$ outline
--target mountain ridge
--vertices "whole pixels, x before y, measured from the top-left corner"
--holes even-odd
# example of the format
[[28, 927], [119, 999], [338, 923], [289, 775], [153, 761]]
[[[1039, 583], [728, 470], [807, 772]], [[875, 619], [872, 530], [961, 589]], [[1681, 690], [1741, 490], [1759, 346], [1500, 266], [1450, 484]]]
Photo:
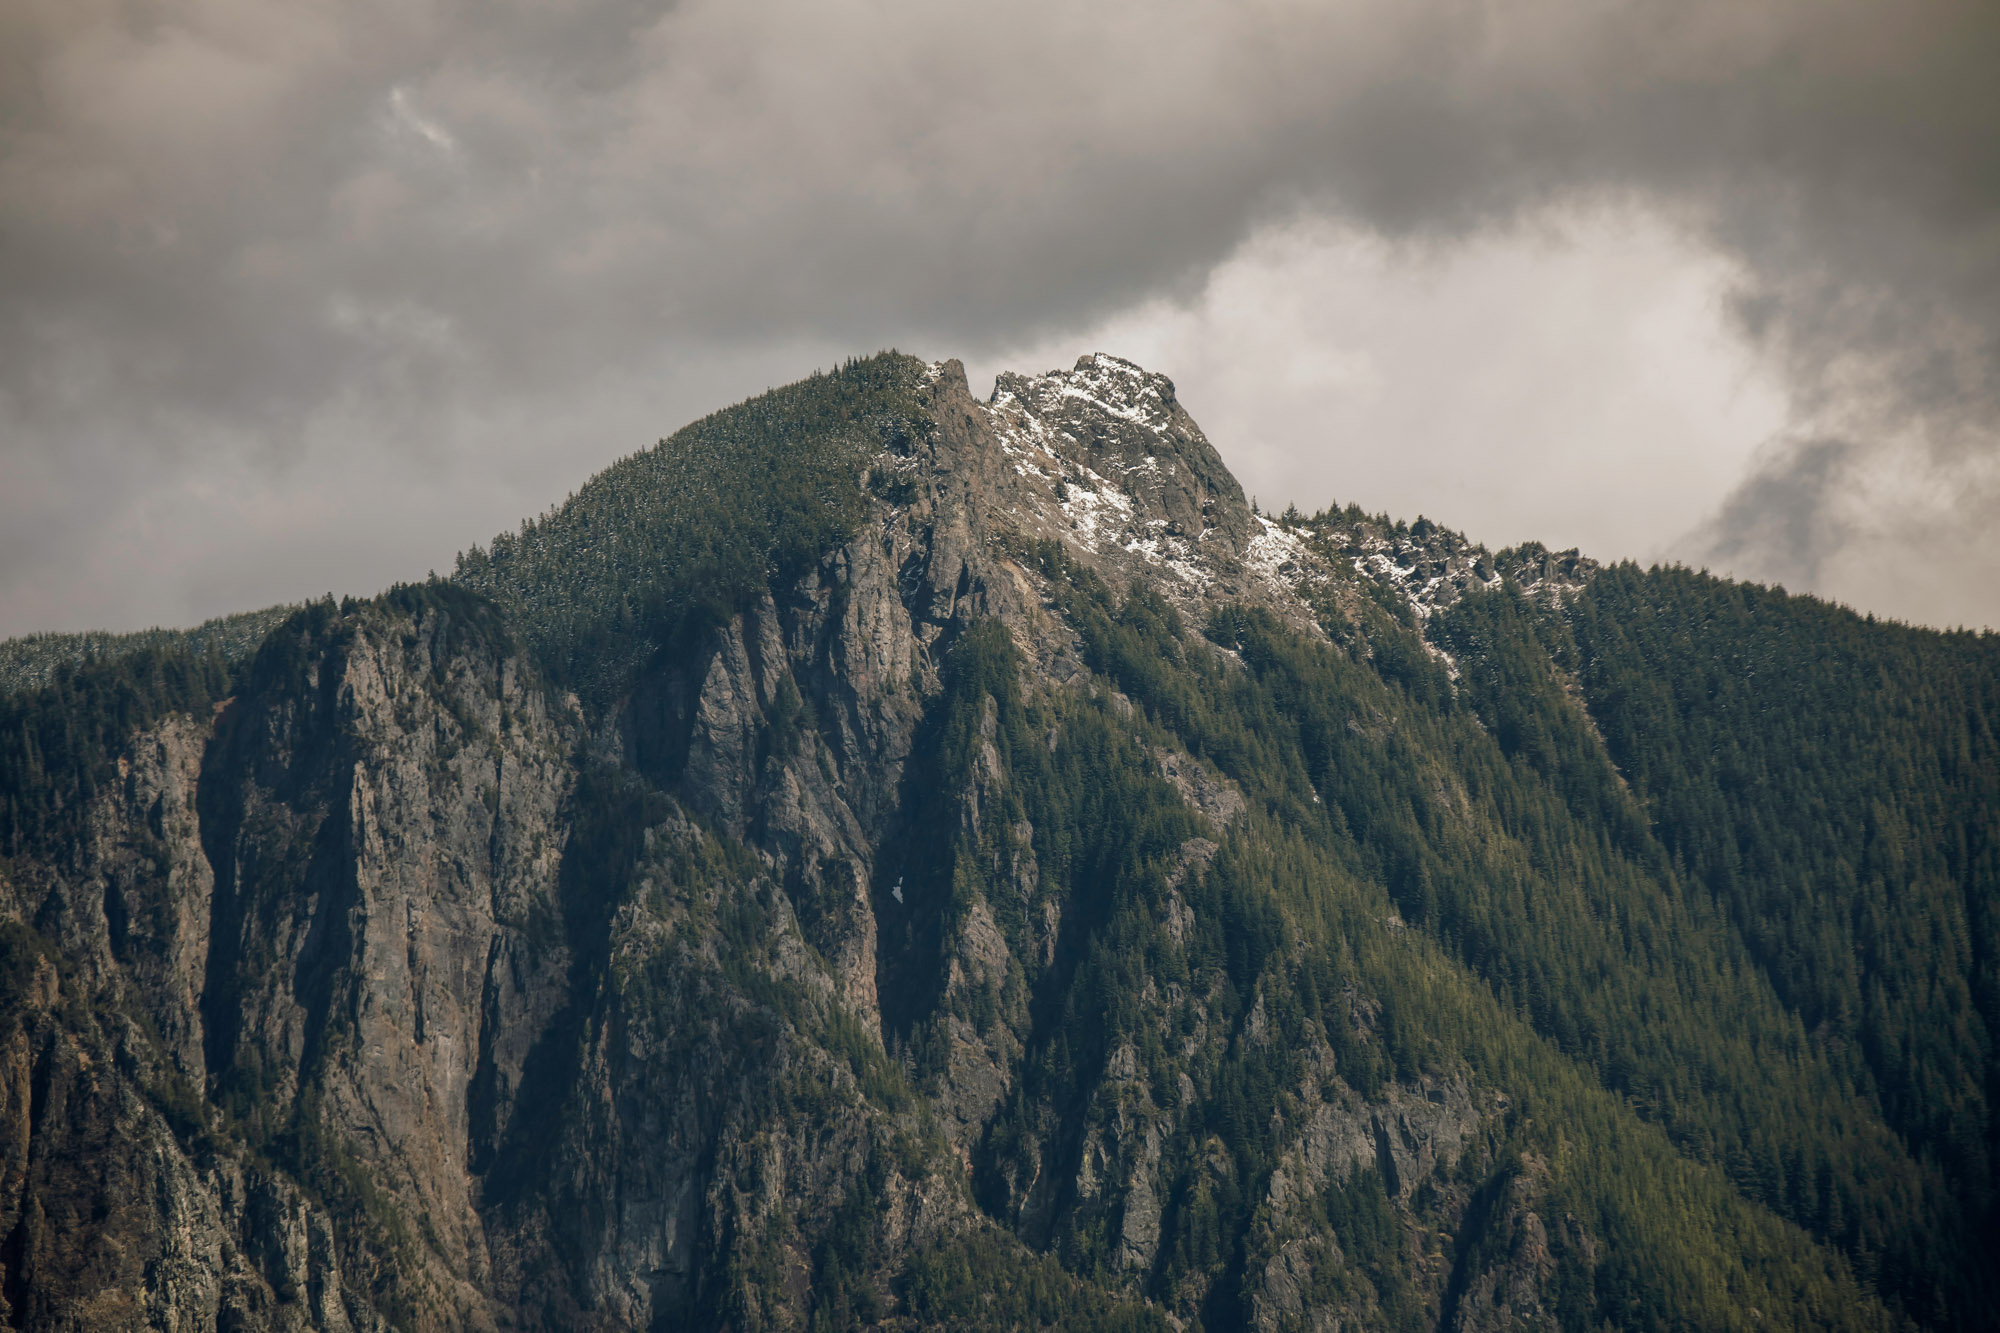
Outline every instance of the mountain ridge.
[[[296, 612], [236, 666], [164, 643], [6, 698], [0, 745], [8, 1058], [0, 1068], [0, 1298], [15, 1326], [1332, 1328], [1975, 1324], [1984, 1280], [1968, 1258], [1993, 1230], [1993, 636], [1888, 627], [1806, 599], [1523, 546], [1499, 554], [1420, 519], [1255, 514], [1167, 380], [1105, 355], [1065, 371], [1000, 378], [984, 403], [957, 364], [885, 354], [695, 422], [542, 517], [465, 554], [450, 579]], [[1814, 763], [1740, 744], [1712, 769], [1687, 757], [1776, 708], [1819, 754], [1872, 691], [1869, 741]], [[1731, 655], [1808, 665], [1824, 645], [1856, 665], [1846, 676], [1794, 666], [1766, 685]]]

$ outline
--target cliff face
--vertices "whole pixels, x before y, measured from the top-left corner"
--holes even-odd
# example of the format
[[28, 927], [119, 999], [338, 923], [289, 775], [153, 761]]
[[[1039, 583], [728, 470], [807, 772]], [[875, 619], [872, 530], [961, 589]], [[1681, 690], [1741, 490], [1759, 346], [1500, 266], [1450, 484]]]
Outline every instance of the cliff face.
[[913, 504], [877, 504], [872, 528], [642, 676], [618, 712], [592, 727], [480, 613], [420, 599], [298, 619], [276, 632], [240, 693], [205, 716], [172, 715], [131, 737], [79, 843], [57, 862], [9, 866], [7, 909], [57, 947], [52, 959], [23, 941], [6, 1050], [8, 1317], [21, 1326], [492, 1326], [552, 1322], [639, 1328], [690, 1310], [781, 1323], [804, 1317], [816, 1234], [862, 1184], [877, 1196], [887, 1251], [968, 1225], [964, 1186], [924, 1155], [910, 1096], [880, 1049], [874, 851], [896, 819], [902, 769], [937, 676], [939, 639], [978, 617], [1013, 617], [1033, 642], [1032, 594], [995, 546], [989, 516], [1014, 477], [955, 368], [932, 380], [933, 429], [877, 464], [916, 484]]
[[[21, 1328], [733, 1328], [1112, 1321], [1292, 1328], [1554, 1325], [1597, 1262], [1596, 1220], [1572, 1214], [1527, 1142], [1505, 1069], [1532, 1080], [1539, 1054], [1482, 1060], [1441, 1035], [1420, 1058], [1391, 1054], [1412, 1019], [1526, 1029], [1410, 930], [1344, 843], [1282, 831], [1322, 818], [1319, 769], [1276, 770], [1219, 738], [1196, 699], [1138, 704], [1141, 630], [1215, 700], [1249, 691], [1267, 665], [1250, 639], [1193, 632], [1221, 618], [1453, 690], [1463, 649], [1404, 631], [1507, 576], [1560, 607], [1592, 569], [1533, 549], [1498, 559], [1438, 530], [1309, 529], [1255, 514], [1164, 378], [1104, 356], [973, 399], [955, 362], [909, 370], [910, 412], [870, 421], [860, 521], [814, 558], [711, 614], [680, 617], [606, 703], [585, 704], [552, 674], [518, 605], [440, 584], [294, 615], [211, 707], [164, 713], [125, 735], [66, 844], [15, 853], [0, 872], [7, 950], [0, 1034], [0, 1318]], [[1484, 839], [1471, 789], [1379, 695], [1357, 696], [1338, 733], [1435, 789], [1440, 835]], [[1296, 898], [1245, 897], [1228, 886], [1290, 878]], [[1607, 1099], [1589, 1114], [1650, 1134]], [[1870, 1298], [1837, 1288], [1866, 1323]]]

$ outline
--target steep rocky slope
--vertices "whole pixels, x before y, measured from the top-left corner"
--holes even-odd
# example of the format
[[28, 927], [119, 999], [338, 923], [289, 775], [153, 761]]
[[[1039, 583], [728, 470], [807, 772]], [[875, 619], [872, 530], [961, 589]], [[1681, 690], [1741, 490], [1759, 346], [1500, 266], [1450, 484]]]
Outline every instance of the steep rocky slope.
[[[1615, 1324], [1875, 1326], [1961, 1308], [1914, 1303], [1841, 1226], [1760, 1196], [1735, 1154], [1774, 1107], [1803, 1127], [1771, 1151], [1849, 1150], [1870, 1172], [1850, 1203], [1951, 1224], [1951, 1186], [1811, 1039], [1701, 896], [1686, 894], [1603, 747], [1575, 664], [1541, 646], [1597, 574], [1576, 553], [1488, 552], [1424, 521], [1257, 515], [1163, 377], [1102, 355], [973, 399], [959, 365], [879, 357], [718, 415], [607, 472], [561, 508], [463, 559], [454, 579], [292, 614], [245, 665], [89, 664], [16, 709], [1, 874], [0, 1316], [17, 1328], [1549, 1327]], [[1578, 975], [1552, 985], [1538, 940], [1558, 940]], [[1532, 647], [1527, 684], [1502, 677]]]

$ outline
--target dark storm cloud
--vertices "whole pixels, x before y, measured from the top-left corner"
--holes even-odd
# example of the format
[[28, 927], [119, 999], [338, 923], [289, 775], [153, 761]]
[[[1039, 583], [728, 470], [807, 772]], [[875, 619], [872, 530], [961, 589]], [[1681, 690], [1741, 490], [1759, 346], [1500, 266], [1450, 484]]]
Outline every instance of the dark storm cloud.
[[[564, 421], [587, 427], [591, 392], [770, 342], [841, 350], [901, 341], [941, 354], [1004, 346], [1196, 281], [1263, 222], [1325, 214], [1419, 245], [1442, 245], [1577, 201], [1634, 201], [1740, 261], [1739, 317], [1795, 394], [1798, 437], [1856, 440], [1842, 455], [1780, 450], [1704, 535], [1698, 554], [1811, 578], [1827, 553], [1787, 534], [1838, 531], [1826, 507], [1884, 448], [1946, 483], [1992, 460], [2000, 402], [2000, 12], [1988, 3], [1516, 3], [972, 5], [948, 3], [273, 3], [268, 0], [20, 0], [0, 13], [0, 458], [6, 472], [0, 586], [35, 578], [91, 514], [122, 514], [166, 474], [280, 467], [315, 435], [414, 451], [567, 401]], [[2000, 512], [1966, 484], [1936, 519], [1975, 541]]]
[[1831, 491], [1838, 487], [1856, 451], [1851, 441], [1819, 439], [1799, 443], [1754, 472], [1723, 505], [1705, 536], [1714, 555], [1728, 563], [1743, 563], [1779, 572], [1780, 577], [1808, 578], [1837, 550], [1843, 536], [1834, 517]]

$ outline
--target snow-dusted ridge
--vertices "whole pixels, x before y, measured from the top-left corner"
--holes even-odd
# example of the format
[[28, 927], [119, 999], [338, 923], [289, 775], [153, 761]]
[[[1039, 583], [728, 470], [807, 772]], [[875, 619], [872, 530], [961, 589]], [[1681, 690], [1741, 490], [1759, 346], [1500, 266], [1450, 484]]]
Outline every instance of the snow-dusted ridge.
[[1598, 567], [1575, 551], [1552, 553], [1535, 544], [1495, 553], [1425, 519], [1404, 525], [1351, 508], [1312, 516], [1254, 514], [1219, 457], [1177, 401], [1172, 380], [1114, 356], [1094, 353], [1069, 368], [1035, 376], [1001, 374], [982, 409], [1013, 478], [1006, 508], [1011, 519], [1030, 536], [1059, 538], [1117, 582], [1143, 577], [1189, 612], [1231, 600], [1261, 600], [1302, 624], [1321, 625], [1332, 608], [1358, 609], [1357, 598], [1373, 585], [1372, 601], [1404, 605], [1418, 626], [1474, 588], [1495, 589], [1508, 579], [1536, 599], [1570, 600]]
[[1161, 590], [1176, 600], [1200, 600], [1241, 575], [1237, 536], [1217, 516], [1242, 504], [1241, 494], [1190, 418], [1178, 405], [1171, 380], [1118, 358], [1100, 354], [1081, 358], [1073, 369], [1036, 376], [1001, 374], [984, 409], [995, 438], [1020, 484], [1009, 513], [1027, 532], [1061, 539], [1113, 575], [1146, 566], [1169, 575]]

